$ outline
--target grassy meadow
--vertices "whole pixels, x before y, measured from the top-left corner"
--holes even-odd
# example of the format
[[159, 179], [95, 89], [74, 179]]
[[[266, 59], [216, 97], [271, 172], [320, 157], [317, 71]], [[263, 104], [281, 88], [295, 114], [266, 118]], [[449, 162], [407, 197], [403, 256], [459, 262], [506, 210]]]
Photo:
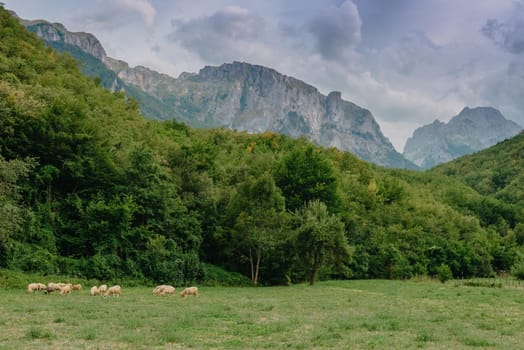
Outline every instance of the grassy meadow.
[[0, 349], [262, 349], [469, 349], [473, 348], [510, 349], [522, 348], [524, 341], [524, 290], [519, 286], [496, 288], [459, 285], [455, 282], [370, 280], [321, 282], [314, 286], [298, 285], [287, 287], [202, 287], [198, 298], [163, 297], [151, 295], [152, 288], [141, 287], [123, 288], [121, 298], [90, 297], [88, 289], [65, 296], [57, 294], [32, 294], [20, 289], [0, 289]]

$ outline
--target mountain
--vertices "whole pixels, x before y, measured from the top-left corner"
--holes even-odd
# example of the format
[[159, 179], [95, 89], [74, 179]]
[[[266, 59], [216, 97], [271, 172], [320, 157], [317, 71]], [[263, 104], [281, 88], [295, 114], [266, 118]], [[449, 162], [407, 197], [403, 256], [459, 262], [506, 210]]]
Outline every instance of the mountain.
[[[260, 284], [302, 283], [309, 272], [299, 261], [311, 250], [297, 243], [297, 236], [318, 226], [308, 218], [319, 215], [330, 220], [328, 224], [346, 233], [336, 244], [338, 254], [327, 261], [321, 278], [392, 278], [405, 279], [419, 275], [437, 275], [442, 266], [448, 266], [455, 277], [490, 276], [496, 271], [510, 271], [524, 245], [524, 207], [482, 194], [458, 181], [458, 176], [484, 174], [472, 181], [477, 185], [494, 182], [518, 194], [524, 187], [521, 182], [514, 182], [522, 173], [522, 137], [499, 143], [491, 155], [484, 152], [452, 162], [457, 165], [444, 176], [434, 171], [418, 172], [374, 166], [346, 152], [314, 145], [304, 138], [296, 139], [272, 132], [253, 134], [225, 129], [196, 129], [174, 121], [159, 123], [143, 118], [136, 101], [103, 88], [99, 80], [84, 77], [71, 57], [57, 53], [22, 27], [0, 4], [0, 191], [0, 268], [48, 275], [55, 274], [101, 280], [116, 280], [152, 284], [168, 280], [178, 284], [210, 284], [231, 278], [209, 270], [201, 262], [211, 263], [248, 276], [254, 274], [251, 266], [260, 266]], [[244, 258], [252, 247], [264, 252], [264, 257], [255, 264]], [[326, 107], [338, 100], [338, 96], [326, 96]], [[199, 75], [188, 75], [183, 78], [190, 82]], [[301, 209], [291, 212], [289, 203]]]
[[[254, 133], [270, 130], [294, 137], [304, 136], [320, 145], [352, 152], [362, 159], [387, 167], [416, 169], [417, 167], [396, 151], [390, 141], [383, 135], [377, 122], [369, 111], [342, 99], [340, 92], [331, 92], [326, 96], [320, 93], [315, 87], [266, 67], [239, 62], [228, 63], [217, 67], [206, 66], [197, 73], [182, 73], [177, 79], [142, 66], [130, 67], [126, 62], [109, 57], [97, 39], [90, 34], [69, 32], [63, 25], [40, 20], [36, 21], [21, 20], [22, 24], [59, 50], [69, 52], [82, 63], [86, 74], [100, 77], [105, 87], [115, 90], [123, 90], [129, 95], [137, 98], [141, 105], [144, 115], [149, 118], [163, 120], [176, 119], [194, 127], [224, 127]], [[100, 62], [106, 68], [89, 69], [94, 65], [100, 66]], [[79, 56], [78, 49], [91, 57]], [[110, 76], [112, 71], [117, 76]]]
[[470, 108], [466, 107], [446, 124], [437, 120], [430, 124], [416, 129], [412, 137], [407, 140], [403, 153], [404, 157], [408, 159], [422, 168], [426, 169], [462, 156], [473, 153], [491, 146], [502, 140], [513, 137], [521, 131], [522, 127], [512, 121], [506, 119], [497, 109], [490, 107], [484, 107]]

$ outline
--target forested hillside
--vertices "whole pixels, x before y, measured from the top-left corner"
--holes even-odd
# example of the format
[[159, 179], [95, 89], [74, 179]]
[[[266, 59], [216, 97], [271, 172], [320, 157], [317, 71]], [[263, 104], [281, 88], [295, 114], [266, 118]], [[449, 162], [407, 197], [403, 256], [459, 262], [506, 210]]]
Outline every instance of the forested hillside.
[[104, 89], [98, 80], [84, 77], [71, 57], [56, 53], [23, 28], [4, 9], [0, 9], [0, 216], [0, 266], [5, 268], [103, 279], [126, 278], [147, 281], [178, 283], [210, 279], [212, 264], [247, 275], [253, 283], [272, 284], [306, 281], [314, 282], [315, 278], [408, 278], [416, 274], [435, 274], [445, 266], [456, 276], [486, 276], [501, 270], [509, 270], [522, 250], [523, 205], [480, 194], [470, 187], [444, 175], [384, 169], [359, 160], [351, 154], [315, 146], [303, 138], [298, 140], [268, 132], [255, 135], [222, 129], [206, 130], [193, 129], [176, 122], [153, 122], [142, 118], [136, 100]]
[[473, 155], [464, 157], [449, 163], [437, 167], [433, 172], [451, 176], [472, 187], [480, 193], [503, 201], [510, 204], [517, 204], [522, 207], [524, 206], [524, 133], [521, 133], [513, 138], [499, 143], [491, 148]]

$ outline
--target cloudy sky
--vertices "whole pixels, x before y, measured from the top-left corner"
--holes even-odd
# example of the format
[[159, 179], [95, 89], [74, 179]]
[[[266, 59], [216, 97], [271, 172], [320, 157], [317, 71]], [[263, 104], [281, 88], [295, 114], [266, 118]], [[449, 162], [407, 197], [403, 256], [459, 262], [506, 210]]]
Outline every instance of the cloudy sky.
[[127, 61], [131, 66], [142, 65], [176, 77], [183, 71], [196, 72], [205, 65], [217, 65], [235, 60], [267, 66], [316, 86], [324, 95], [334, 90], [341, 91], [343, 98], [370, 110], [381, 126], [383, 132], [400, 152], [406, 140], [416, 128], [438, 119], [446, 122], [464, 107], [491, 106], [498, 108], [506, 117], [524, 126], [524, 0], [235, 0], [102, 0], [80, 1], [58, 0], [3, 0], [6, 7], [26, 19], [43, 19], [64, 24], [69, 30], [93, 33], [101, 42], [109, 56]]

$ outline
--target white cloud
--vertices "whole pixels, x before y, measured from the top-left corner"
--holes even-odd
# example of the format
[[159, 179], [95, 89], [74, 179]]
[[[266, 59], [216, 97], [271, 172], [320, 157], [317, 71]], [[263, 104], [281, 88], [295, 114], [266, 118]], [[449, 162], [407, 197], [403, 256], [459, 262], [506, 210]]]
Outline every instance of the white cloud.
[[137, 12], [142, 18], [147, 26], [150, 30], [153, 27], [156, 13], [156, 11], [152, 4], [147, 0], [116, 0], [117, 4], [126, 9], [133, 12]]

